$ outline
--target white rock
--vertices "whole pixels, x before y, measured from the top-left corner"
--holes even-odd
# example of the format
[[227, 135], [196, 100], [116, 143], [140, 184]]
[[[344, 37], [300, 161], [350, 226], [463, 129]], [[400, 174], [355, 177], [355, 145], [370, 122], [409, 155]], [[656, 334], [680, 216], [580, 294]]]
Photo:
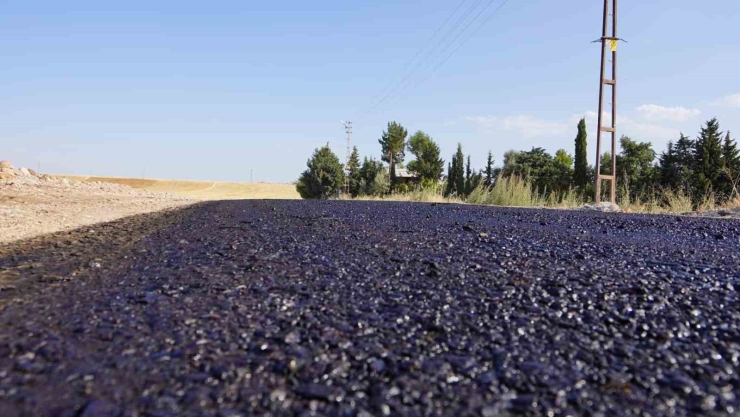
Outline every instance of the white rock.
[[598, 203], [590, 203], [583, 205], [582, 209], [586, 210], [604, 212], [622, 212], [622, 210], [617, 204], [609, 202], [602, 202]]
[[24, 167], [20, 167], [22, 168], [19, 168], [20, 173], [24, 176], [32, 176], [28, 169]]

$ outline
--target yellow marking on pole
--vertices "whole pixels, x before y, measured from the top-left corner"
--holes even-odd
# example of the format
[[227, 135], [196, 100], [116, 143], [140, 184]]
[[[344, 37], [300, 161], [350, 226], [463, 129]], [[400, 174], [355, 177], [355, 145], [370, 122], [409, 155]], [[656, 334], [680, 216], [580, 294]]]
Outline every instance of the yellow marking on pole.
[[614, 39], [610, 39], [609, 42], [610, 48], [612, 52], [616, 52], [617, 50], [617, 48], [618, 40]]

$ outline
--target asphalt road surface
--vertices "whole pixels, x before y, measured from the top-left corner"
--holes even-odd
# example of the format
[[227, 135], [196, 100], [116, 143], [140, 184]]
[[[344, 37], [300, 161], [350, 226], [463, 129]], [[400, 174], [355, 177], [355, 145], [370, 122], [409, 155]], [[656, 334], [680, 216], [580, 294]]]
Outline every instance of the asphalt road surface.
[[426, 204], [355, 202], [237, 201], [206, 203], [175, 212], [144, 216], [0, 247], [0, 416], [118, 417], [123, 416], [301, 416], [694, 415], [738, 415], [740, 405], [740, 222], [726, 220]]

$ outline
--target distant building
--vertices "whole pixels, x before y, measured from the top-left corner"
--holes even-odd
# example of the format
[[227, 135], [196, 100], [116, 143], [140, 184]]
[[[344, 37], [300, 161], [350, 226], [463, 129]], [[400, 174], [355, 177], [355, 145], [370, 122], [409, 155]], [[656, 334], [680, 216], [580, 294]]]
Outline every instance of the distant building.
[[399, 166], [395, 166], [395, 176], [397, 183], [401, 183], [411, 185], [420, 183], [420, 177], [415, 173], [408, 170], [404, 168], [400, 168]]

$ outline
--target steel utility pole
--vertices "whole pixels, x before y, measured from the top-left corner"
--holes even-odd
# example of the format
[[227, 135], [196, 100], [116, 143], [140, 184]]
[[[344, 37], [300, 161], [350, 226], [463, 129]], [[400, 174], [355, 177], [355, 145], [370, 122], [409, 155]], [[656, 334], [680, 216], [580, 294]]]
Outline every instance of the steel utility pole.
[[[613, 0], [611, 16], [611, 36], [608, 36], [609, 16], [609, 0], [604, 0], [603, 29], [601, 39], [594, 42], [601, 42], [601, 69], [599, 82], [600, 86], [598, 113], [598, 121], [596, 158], [595, 203], [601, 202], [601, 188], [602, 180], [607, 180], [611, 182], [610, 197], [610, 202], [616, 203], [616, 181], [617, 177], [616, 166], [616, 154], [617, 132], [616, 128], [617, 110], [617, 86], [616, 82], [617, 72], [617, 44], [619, 40], [617, 36], [617, 0]], [[611, 175], [601, 175], [601, 144], [602, 132], [611, 133]], [[612, 86], [612, 105], [611, 126], [606, 128], [603, 124], [604, 91], [606, 86]], [[611, 53], [612, 74], [610, 79], [605, 78], [606, 60], [606, 47], [610, 47]]]
[[342, 120], [339, 121], [344, 125], [347, 136], [346, 160], [345, 167], [345, 173], [346, 171], [345, 180], [345, 191], [348, 195], [350, 191], [349, 188], [349, 163], [351, 156], [351, 148], [352, 126], [352, 122], [350, 121], [345, 122]]

